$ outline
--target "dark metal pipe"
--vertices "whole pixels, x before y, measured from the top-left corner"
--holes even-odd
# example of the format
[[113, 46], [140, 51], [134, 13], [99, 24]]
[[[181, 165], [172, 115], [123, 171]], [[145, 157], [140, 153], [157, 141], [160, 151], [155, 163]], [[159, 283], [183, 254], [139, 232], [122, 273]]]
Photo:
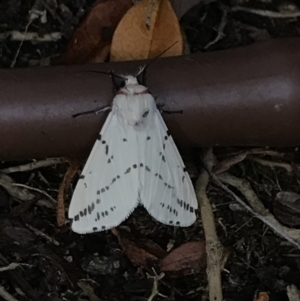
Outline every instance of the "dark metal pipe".
[[[300, 38], [276, 40], [254, 44], [250, 46], [208, 53], [198, 53], [187, 56], [158, 59], [148, 70], [148, 86], [159, 103], [165, 104], [164, 110], [183, 110], [183, 114], [163, 115], [175, 140], [180, 147], [203, 146], [295, 146], [300, 144]], [[106, 117], [106, 114], [82, 116], [73, 119], [72, 114], [111, 104], [113, 97], [111, 81], [108, 76], [82, 71], [91, 70], [107, 71], [111, 69], [118, 73], [136, 72], [143, 61], [131, 62], [111, 63], [75, 66], [46, 67], [8, 70], [4, 69], [0, 70], [0, 160], [10, 160], [51, 157], [56, 156], [80, 156], [88, 154]]]

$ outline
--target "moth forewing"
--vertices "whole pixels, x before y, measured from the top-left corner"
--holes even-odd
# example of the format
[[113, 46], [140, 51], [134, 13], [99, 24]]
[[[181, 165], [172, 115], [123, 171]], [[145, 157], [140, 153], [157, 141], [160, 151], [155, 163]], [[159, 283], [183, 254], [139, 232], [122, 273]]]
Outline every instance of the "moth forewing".
[[198, 206], [194, 189], [192, 183], [176, 146], [159, 111], [156, 107], [154, 99], [145, 86], [141, 85], [136, 77], [129, 75], [123, 77], [125, 83], [117, 92], [112, 105], [112, 110], [108, 116], [83, 170], [74, 192], [69, 209], [69, 217], [72, 221], [72, 230], [79, 233], [88, 233], [106, 230], [119, 225], [129, 216], [138, 204], [143, 205], [154, 218], [164, 224], [185, 227], [194, 223]]

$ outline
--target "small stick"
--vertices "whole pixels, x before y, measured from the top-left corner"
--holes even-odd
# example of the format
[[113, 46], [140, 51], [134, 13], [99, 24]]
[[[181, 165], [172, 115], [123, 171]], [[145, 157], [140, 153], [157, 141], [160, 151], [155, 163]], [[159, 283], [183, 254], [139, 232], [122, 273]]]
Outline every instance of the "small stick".
[[0, 267], [0, 272], [2, 272], [12, 270], [22, 266], [32, 267], [32, 265], [19, 263], [12, 262], [14, 263], [11, 263], [8, 265], [4, 267]]
[[62, 158], [50, 158], [52, 159], [47, 159], [39, 161], [32, 162], [30, 163], [17, 166], [11, 167], [4, 169], [0, 170], [0, 172], [6, 173], [7, 174], [11, 173], [28, 171], [36, 169], [43, 167], [47, 167], [53, 165], [64, 163], [66, 161]]
[[147, 300], [148, 301], [152, 301], [156, 295], [158, 295], [165, 298], [167, 297], [159, 293], [158, 288], [158, 283], [165, 275], [166, 274], [162, 273], [159, 275], [157, 275], [154, 269], [152, 269], [155, 275], [153, 276], [147, 274], [148, 278], [153, 278], [153, 286], [151, 294]]
[[219, 240], [216, 232], [216, 228], [214, 220], [213, 210], [210, 201], [207, 196], [206, 190], [209, 180], [209, 174], [212, 169], [214, 160], [212, 149], [210, 148], [205, 156], [203, 160], [205, 167], [202, 171], [197, 181], [196, 188], [196, 193], [199, 204], [201, 211], [201, 215], [205, 236], [206, 243], [207, 261], [207, 276], [208, 280], [209, 300], [212, 301], [223, 301], [222, 287], [221, 272], [223, 268], [224, 262], [224, 248]]
[[19, 301], [16, 299], [4, 289], [4, 287], [0, 285], [0, 295], [4, 300], [9, 301]]
[[26, 228], [27, 227], [31, 230], [38, 236], [40, 236], [44, 238], [48, 241], [52, 243], [57, 246], [61, 245], [60, 244], [58, 241], [53, 238], [50, 237], [38, 229], [37, 229], [34, 227], [28, 224], [26, 224]]
[[[275, 218], [263, 205], [257, 197], [253, 190], [250, 190], [249, 185], [245, 185], [245, 180], [239, 179], [229, 174], [225, 173], [217, 176], [211, 173], [211, 176], [215, 183], [218, 185], [230, 195], [239, 203], [252, 214], [259, 219], [264, 223], [270, 227], [276, 233], [296, 247], [300, 250], [300, 243], [296, 240], [299, 240], [300, 231], [298, 229], [294, 229], [286, 227], [280, 224]], [[250, 204], [255, 205], [255, 209], [260, 211], [257, 212], [248, 205], [230, 189], [224, 184], [222, 182], [233, 186], [239, 190], [245, 197]]]
[[12, 183], [12, 186], [22, 187], [27, 189], [30, 190], [38, 192], [46, 196], [55, 204], [56, 204], [56, 200], [53, 198], [47, 193], [46, 192], [36, 188], [32, 187], [22, 184]]
[[260, 16], [272, 18], [296, 18], [300, 17], [300, 13], [299, 11], [293, 12], [283, 12], [285, 13], [271, 11], [267, 10], [263, 10], [250, 8], [246, 7], [238, 6], [236, 6], [231, 8], [232, 11], [240, 11], [252, 13]]

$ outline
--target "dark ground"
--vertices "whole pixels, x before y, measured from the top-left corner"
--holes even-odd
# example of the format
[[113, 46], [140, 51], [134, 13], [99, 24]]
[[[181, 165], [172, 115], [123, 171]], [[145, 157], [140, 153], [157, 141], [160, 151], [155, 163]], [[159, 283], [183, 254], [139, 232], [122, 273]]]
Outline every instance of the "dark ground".
[[[18, 300], [126, 300], [130, 301], [147, 300], [151, 293], [153, 280], [147, 279], [145, 270], [134, 266], [124, 255], [115, 236], [110, 232], [81, 236], [71, 232], [69, 225], [62, 228], [57, 227], [55, 206], [46, 195], [32, 191], [28, 191], [35, 196], [32, 200], [22, 201], [8, 194], [6, 190], [0, 187], [0, 266], [5, 266], [12, 262], [16, 262], [28, 264], [9, 272], [0, 272], [0, 285]], [[224, 297], [229, 301], [252, 300], [256, 290], [270, 292], [271, 300], [287, 300], [286, 291], [287, 285], [294, 284], [300, 288], [300, 251], [274, 234], [272, 230], [245, 211], [232, 208], [234, 200], [215, 184], [209, 184], [208, 194], [215, 207], [215, 218], [218, 234], [222, 243], [230, 252], [223, 276]], [[295, 19], [272, 19], [245, 12], [231, 12], [230, 8], [236, 5], [244, 5], [248, 7], [282, 12], [293, 5], [300, 4], [296, 1], [225, 1], [213, 2], [209, 4], [200, 4], [185, 15], [181, 21], [186, 34], [191, 51], [211, 51], [251, 44], [264, 39], [281, 38], [283, 43], [286, 37], [299, 36], [299, 21]], [[36, 32], [40, 35], [53, 32], [62, 32], [62, 38], [52, 42], [39, 42], [25, 41], [20, 50], [14, 67], [22, 67], [44, 65], [53, 57], [63, 52], [74, 29], [94, 1], [87, 0], [59, 1], [44, 1], [48, 6], [46, 23], [34, 21], [27, 31]], [[250, 156], [230, 169], [230, 173], [247, 180], [266, 207], [273, 211], [275, 195], [280, 191], [292, 191], [300, 194], [299, 160], [299, 150], [282, 150], [285, 155], [281, 157], [263, 156], [266, 160], [285, 162], [294, 169], [289, 173], [283, 168], [277, 167], [272, 169], [253, 160], [261, 156]], [[143, 209], [137, 209], [123, 225], [131, 231], [130, 236], [135, 242], [145, 237], [155, 242], [165, 249], [170, 242], [174, 241], [174, 247], [190, 241], [203, 239], [203, 231], [200, 219], [190, 229], [176, 229], [162, 225], [151, 219]], [[33, 5], [33, 1], [10, 0], [0, 2], [0, 44], [1, 54], [0, 63], [3, 68], [10, 67], [16, 56], [20, 41], [12, 41], [4, 34], [13, 30], [23, 32], [28, 22], [29, 12]], [[200, 300], [205, 291], [206, 279], [204, 273], [194, 275], [172, 278], [167, 275], [160, 282], [159, 290], [167, 299], [157, 296], [154, 300]], [[10, 174], [14, 182], [24, 184], [45, 191], [55, 199], [67, 167], [63, 164], [35, 170]], [[225, 10], [228, 10], [222, 38], [210, 47], [206, 47], [216, 36]], [[4, 162], [1, 168], [17, 165], [25, 162]], [[72, 192], [68, 192], [67, 204]], [[33, 229], [41, 230], [44, 236]], [[92, 268], [92, 264], [97, 264], [98, 268]], [[85, 288], [78, 286], [79, 281]], [[199, 169], [195, 162], [194, 169]], [[223, 149], [222, 152], [231, 152]]]

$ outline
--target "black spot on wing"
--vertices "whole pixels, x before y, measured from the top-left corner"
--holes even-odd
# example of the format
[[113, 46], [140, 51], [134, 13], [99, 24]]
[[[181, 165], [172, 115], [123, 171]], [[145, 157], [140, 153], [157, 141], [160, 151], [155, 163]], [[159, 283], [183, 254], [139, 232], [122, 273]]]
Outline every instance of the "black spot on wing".
[[123, 142], [127, 142], [127, 139], [125, 138], [123, 138]]
[[150, 140], [152, 138], [149, 136], [148, 135], [147, 140]]
[[106, 141], [104, 140], [103, 139], [102, 144], [106, 144]]
[[142, 116], [144, 118], [148, 116], [149, 112], [149, 110], [147, 110], [147, 112], [146, 110]]
[[98, 227], [93, 227], [93, 231], [96, 232], [98, 229]]
[[80, 175], [79, 179], [84, 179], [86, 177], [83, 175], [84, 174]]
[[135, 165], [132, 166], [134, 169], [137, 168], [137, 164], [133, 164]]
[[150, 168], [147, 166], [145, 166], [146, 171], [151, 172]]
[[166, 156], [162, 155], [162, 161], [166, 162], [165, 157]]
[[131, 170], [130, 166], [125, 172], [124, 174], [128, 174]]
[[187, 168], [185, 167], [183, 167], [183, 172], [187, 172]]
[[97, 138], [97, 140], [101, 141], [102, 135], [100, 133]]
[[91, 214], [95, 208], [95, 205], [92, 201], [91, 205], [88, 205], [88, 213]]
[[105, 154], [108, 155], [109, 150], [109, 146], [107, 145], [106, 144], [105, 150]]

